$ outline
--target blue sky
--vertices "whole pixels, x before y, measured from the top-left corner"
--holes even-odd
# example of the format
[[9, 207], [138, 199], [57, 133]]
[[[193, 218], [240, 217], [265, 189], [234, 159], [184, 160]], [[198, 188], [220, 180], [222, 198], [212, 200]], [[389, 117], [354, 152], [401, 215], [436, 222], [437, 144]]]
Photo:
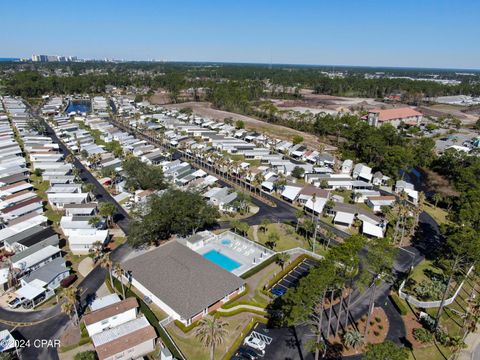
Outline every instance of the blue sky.
[[0, 57], [26, 57], [34, 53], [66, 55], [76, 55], [83, 58], [113, 58], [133, 60], [152, 59], [179, 61], [209, 61], [347, 65], [470, 68], [480, 68], [480, 0], [404, 0], [398, 1], [376, 0], [289, 0], [224, 1], [98, 0], [67, 1], [43, 0], [2, 1], [2, 24], [0, 32]]

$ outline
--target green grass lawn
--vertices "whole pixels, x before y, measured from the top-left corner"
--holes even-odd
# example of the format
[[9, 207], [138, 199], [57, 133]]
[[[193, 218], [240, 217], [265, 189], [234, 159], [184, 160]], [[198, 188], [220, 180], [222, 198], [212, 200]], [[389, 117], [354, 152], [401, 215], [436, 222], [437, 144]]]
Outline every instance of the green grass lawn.
[[[275, 232], [279, 235], [279, 239], [274, 250], [279, 252], [299, 247], [307, 250], [312, 251], [312, 247], [310, 239], [307, 239], [303, 236], [295, 232], [295, 227], [287, 224], [279, 223], [272, 223], [267, 226], [267, 231], [265, 231], [259, 227], [257, 234], [259, 242], [264, 245], [268, 242], [268, 237], [270, 233]], [[315, 252], [316, 253], [324, 256], [329, 251], [323, 245], [317, 242]], [[248, 239], [255, 240], [253, 236], [253, 228], [250, 229], [248, 233]]]
[[424, 260], [418, 264], [412, 271], [409, 277], [410, 278], [416, 281], [416, 283], [420, 283], [424, 280], [430, 280], [429, 278], [426, 274], [426, 272], [431, 271], [440, 274], [443, 272], [438, 268], [433, 265], [432, 261], [428, 260]]
[[[285, 224], [272, 223], [267, 226], [267, 231], [262, 230], [264, 229], [259, 228], [257, 233], [259, 242], [264, 245], [268, 242], [268, 237], [272, 232], [276, 232], [279, 236], [279, 239], [274, 250], [278, 251], [282, 251], [290, 249], [297, 247], [305, 248], [309, 249], [310, 245], [303, 236], [295, 233], [295, 228], [289, 225]], [[253, 228], [250, 228], [248, 235], [249, 239], [254, 239], [253, 234]]]
[[[203, 360], [209, 360], [209, 349], [204, 347], [200, 341], [195, 336], [193, 330], [187, 334], [180, 336], [179, 333], [180, 330], [173, 330], [174, 323], [171, 323], [167, 328], [168, 332], [174, 340], [177, 345], [188, 359]], [[218, 346], [215, 352], [215, 359], [222, 359], [224, 355], [233, 344], [236, 338], [249, 322], [248, 317], [235, 315], [231, 317], [223, 317], [222, 320], [225, 320], [228, 324], [226, 328], [228, 333], [223, 344]]]
[[437, 223], [441, 225], [441, 224], [448, 223], [447, 216], [448, 215], [447, 211], [428, 203], [426, 203], [424, 207], [425, 212], [427, 212]]

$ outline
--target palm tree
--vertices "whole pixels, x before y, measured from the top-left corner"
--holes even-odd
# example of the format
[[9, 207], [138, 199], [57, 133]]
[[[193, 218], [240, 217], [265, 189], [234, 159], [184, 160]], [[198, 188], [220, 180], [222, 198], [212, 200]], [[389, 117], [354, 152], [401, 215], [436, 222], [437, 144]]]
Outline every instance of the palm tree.
[[61, 307], [63, 312], [67, 314], [71, 319], [73, 318], [75, 325], [78, 324], [79, 318], [77, 306], [77, 302], [78, 302], [81, 290], [80, 288], [71, 287], [64, 290], [66, 302], [63, 303]]
[[100, 259], [100, 266], [107, 269], [109, 273], [111, 286], [115, 291], [115, 287], [113, 282], [112, 271], [113, 262], [112, 261], [109, 253], [104, 253]]
[[312, 222], [314, 221], [315, 209], [316, 198], [316, 194], [314, 193], [311, 199], [312, 203], [312, 219], [311, 217]]
[[66, 156], [65, 161], [68, 163], [73, 163], [75, 159], [74, 155], [70, 153]]
[[343, 342], [348, 348], [352, 348], [356, 349], [362, 346], [364, 342], [364, 339], [359, 331], [355, 330], [349, 330], [344, 334], [343, 338]]
[[437, 207], [439, 202], [441, 202], [443, 197], [442, 196], [440, 193], [437, 192], [432, 195], [432, 199], [434, 203], [435, 207]]
[[101, 256], [103, 248], [103, 244], [99, 241], [95, 241], [89, 251], [89, 252], [93, 253], [94, 258], [94, 262], [96, 262], [99, 257]]
[[290, 255], [287, 253], [282, 252], [284, 253], [279, 253], [276, 260], [276, 264], [280, 266], [281, 266], [283, 272], [285, 264], [287, 263], [290, 258]]
[[125, 289], [123, 281], [123, 270], [120, 264], [120, 263], [117, 262], [113, 264], [113, 272], [115, 275], [119, 280], [121, 284], [122, 290], [123, 299], [125, 299]]
[[261, 225], [260, 226], [263, 232], [266, 233], [268, 230], [268, 225], [272, 224], [271, 223], [271, 221], [267, 218], [263, 218], [261, 222]]
[[109, 202], [104, 202], [100, 204], [99, 209], [99, 214], [102, 216], [107, 218], [107, 224], [110, 228], [112, 221], [113, 217], [116, 211], [116, 207], [113, 203]]
[[211, 316], [207, 316], [201, 320], [195, 330], [195, 335], [201, 342], [203, 346], [210, 349], [210, 360], [214, 360], [215, 348], [223, 343], [228, 333], [227, 327], [228, 323], [224, 321]]
[[303, 217], [304, 215], [304, 211], [302, 210], [296, 210], [295, 214], [296, 220], [297, 218], [296, 227], [296, 232], [298, 232], [298, 229], [300, 221]]

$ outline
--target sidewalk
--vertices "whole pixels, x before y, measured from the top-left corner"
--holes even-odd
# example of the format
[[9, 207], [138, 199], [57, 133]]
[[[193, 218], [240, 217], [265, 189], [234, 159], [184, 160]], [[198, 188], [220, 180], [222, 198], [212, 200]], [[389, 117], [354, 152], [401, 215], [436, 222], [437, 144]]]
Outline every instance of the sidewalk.
[[480, 333], [469, 333], [465, 339], [465, 343], [468, 347], [465, 349], [461, 349], [458, 356], [458, 360], [480, 360]]
[[84, 277], [86, 277], [90, 271], [92, 271], [94, 264], [93, 259], [89, 256], [87, 256], [79, 263], [78, 268], [79, 273]]

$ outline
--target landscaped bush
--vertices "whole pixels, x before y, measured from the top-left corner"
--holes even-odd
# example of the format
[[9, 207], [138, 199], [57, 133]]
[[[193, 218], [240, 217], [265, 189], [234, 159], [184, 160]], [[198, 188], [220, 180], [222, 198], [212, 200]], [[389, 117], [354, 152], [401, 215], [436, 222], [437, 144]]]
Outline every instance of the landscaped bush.
[[437, 329], [437, 330], [435, 333], [435, 339], [441, 344], [445, 346], [448, 346], [449, 341], [449, 337], [447, 332], [445, 330], [441, 329]]
[[255, 274], [266, 267], [271, 264], [277, 260], [277, 254], [275, 254], [263, 262], [251, 269], [246, 272], [240, 276], [242, 279], [246, 279]]
[[415, 328], [413, 332], [414, 338], [422, 343], [428, 343], [432, 341], [433, 340], [433, 336], [431, 332], [424, 328]]
[[424, 316], [420, 319], [420, 323], [424, 326], [423, 327], [431, 331], [433, 331], [435, 328], [435, 319], [428, 315]]
[[375, 317], [375, 321], [378, 323], [382, 322], [381, 321], [381, 318], [379, 317]]
[[418, 297], [423, 300], [428, 300], [430, 299], [435, 300], [440, 299], [445, 289], [445, 284], [438, 280], [424, 280], [415, 288], [415, 292]]
[[75, 354], [74, 359], [75, 360], [96, 360], [97, 358], [95, 351], [87, 351], [83, 352]]
[[60, 285], [64, 288], [66, 288], [76, 281], [77, 277], [77, 275], [73, 274], [61, 280]]
[[306, 255], [301, 255], [284, 268], [284, 270], [280, 272], [268, 282], [266, 288], [269, 289], [277, 282], [286, 274], [290, 271], [306, 258], [311, 258]]
[[377, 331], [375, 331], [373, 332], [376, 337], [377, 337], [381, 334]]

